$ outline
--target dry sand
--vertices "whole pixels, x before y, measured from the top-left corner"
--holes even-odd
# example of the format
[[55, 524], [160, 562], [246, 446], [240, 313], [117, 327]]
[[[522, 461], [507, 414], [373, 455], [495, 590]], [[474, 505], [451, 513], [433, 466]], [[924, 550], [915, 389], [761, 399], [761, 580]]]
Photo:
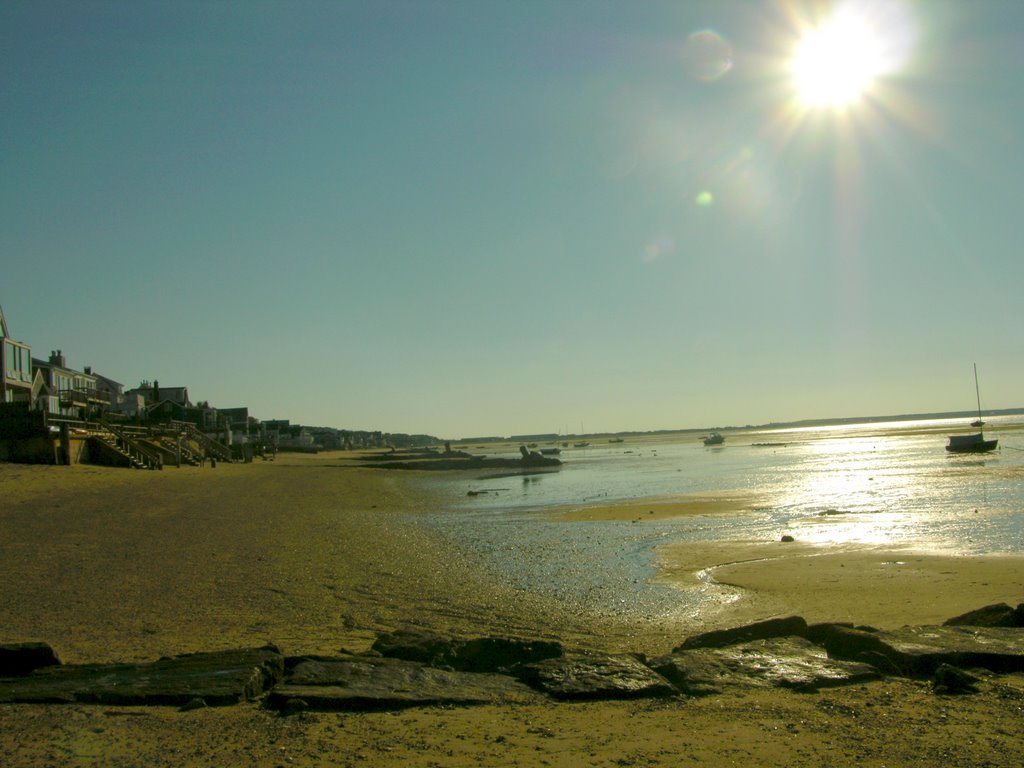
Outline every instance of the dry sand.
[[[1020, 558], [971, 558], [900, 551], [821, 551], [806, 545], [739, 541], [661, 549], [662, 577], [683, 589], [701, 589], [700, 572], [733, 586], [719, 605], [691, 625], [623, 624], [606, 617], [581, 615], [547, 599], [513, 590], [476, 566], [473, 559], [416, 521], [431, 504], [412, 475], [353, 467], [346, 455], [282, 456], [277, 462], [144, 472], [88, 467], [40, 467], [0, 464], [0, 641], [47, 640], [65, 662], [149, 660], [161, 655], [277, 642], [288, 654], [365, 650], [376, 632], [416, 625], [458, 635], [498, 633], [563, 639], [568, 645], [659, 653], [693, 632], [797, 613], [810, 620], [851, 620], [883, 627], [932, 622], [990, 603], [1024, 601], [1024, 569]], [[450, 709], [426, 708], [388, 714], [310, 714], [283, 719], [252, 705], [184, 712], [163, 708], [108, 708], [92, 706], [0, 706], [0, 764], [13, 766], [88, 765], [132, 766], [439, 765], [891, 765], [1017, 766], [1024, 751], [1024, 675], [986, 679], [978, 696], [938, 697], [922, 682], [891, 680], [814, 694], [756, 690], [697, 700]], [[689, 499], [671, 514], [714, 511]], [[743, 499], [704, 501], [742, 507]], [[626, 518], [638, 509], [602, 512]]]

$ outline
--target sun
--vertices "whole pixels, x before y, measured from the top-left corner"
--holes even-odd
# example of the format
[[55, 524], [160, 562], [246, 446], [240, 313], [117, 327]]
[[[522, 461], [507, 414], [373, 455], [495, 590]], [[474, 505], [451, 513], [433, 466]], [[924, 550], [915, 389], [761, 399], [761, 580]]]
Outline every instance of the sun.
[[860, 99], [869, 91], [876, 78], [886, 73], [889, 68], [884, 36], [866, 17], [850, 10], [837, 13], [823, 25], [806, 31], [800, 40], [790, 64], [793, 84], [800, 102], [808, 107], [826, 107], [843, 108]]

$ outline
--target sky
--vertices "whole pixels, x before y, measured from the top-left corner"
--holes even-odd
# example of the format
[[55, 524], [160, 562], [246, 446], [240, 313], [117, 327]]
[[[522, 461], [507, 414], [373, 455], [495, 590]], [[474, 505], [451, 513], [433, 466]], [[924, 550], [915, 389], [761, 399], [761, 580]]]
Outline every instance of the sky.
[[[983, 408], [1024, 407], [1024, 261], [1020, 252], [1021, 188], [1024, 181], [1024, 2], [982, 1], [528, 0], [149, 2], [5, 0], [0, 9], [0, 298], [10, 333], [42, 358], [61, 348], [71, 368], [91, 368], [132, 388], [144, 379], [187, 388], [192, 400], [301, 424], [449, 437], [697, 428], [820, 418], [968, 410], [975, 406], [972, 363], [978, 363]], [[849, 65], [807, 61], [810, 39], [827, 55], [850, 48]]]

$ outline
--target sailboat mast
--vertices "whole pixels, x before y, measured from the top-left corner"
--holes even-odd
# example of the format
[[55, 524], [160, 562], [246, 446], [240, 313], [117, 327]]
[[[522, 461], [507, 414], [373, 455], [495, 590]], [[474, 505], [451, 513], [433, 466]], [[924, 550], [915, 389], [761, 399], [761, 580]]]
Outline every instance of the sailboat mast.
[[974, 372], [976, 387], [976, 395], [978, 411], [979, 430], [979, 434], [983, 434], [982, 421], [980, 402], [980, 391], [978, 383], [977, 368], [976, 363], [974, 363]]

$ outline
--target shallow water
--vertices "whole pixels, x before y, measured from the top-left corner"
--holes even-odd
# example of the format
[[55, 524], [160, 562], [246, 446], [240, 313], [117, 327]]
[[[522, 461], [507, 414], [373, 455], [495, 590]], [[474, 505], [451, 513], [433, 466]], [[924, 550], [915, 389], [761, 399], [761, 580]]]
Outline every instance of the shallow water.
[[[970, 430], [962, 419], [863, 424], [783, 430], [738, 430], [726, 433], [725, 446], [707, 449], [693, 434], [626, 439], [624, 443], [592, 442], [591, 447], [562, 449], [563, 468], [555, 472], [521, 476], [427, 479], [448, 503], [428, 521], [486, 567], [518, 588], [548, 594], [596, 613], [655, 616], [698, 611], [700, 601], [714, 596], [696, 593], [681, 600], [679, 591], [652, 582], [656, 546], [668, 542], [728, 540], [773, 541], [788, 533], [808, 543], [904, 547], [971, 554], [1024, 553], [1024, 417], [993, 417], [986, 422], [986, 435], [1000, 438], [999, 452], [975, 456], [950, 455], [944, 449], [946, 435]], [[651, 521], [564, 521], [551, 514], [552, 510], [645, 499], [652, 503], [717, 492], [750, 495], [753, 508]], [[515, 452], [518, 446], [504, 446], [501, 451]]]

